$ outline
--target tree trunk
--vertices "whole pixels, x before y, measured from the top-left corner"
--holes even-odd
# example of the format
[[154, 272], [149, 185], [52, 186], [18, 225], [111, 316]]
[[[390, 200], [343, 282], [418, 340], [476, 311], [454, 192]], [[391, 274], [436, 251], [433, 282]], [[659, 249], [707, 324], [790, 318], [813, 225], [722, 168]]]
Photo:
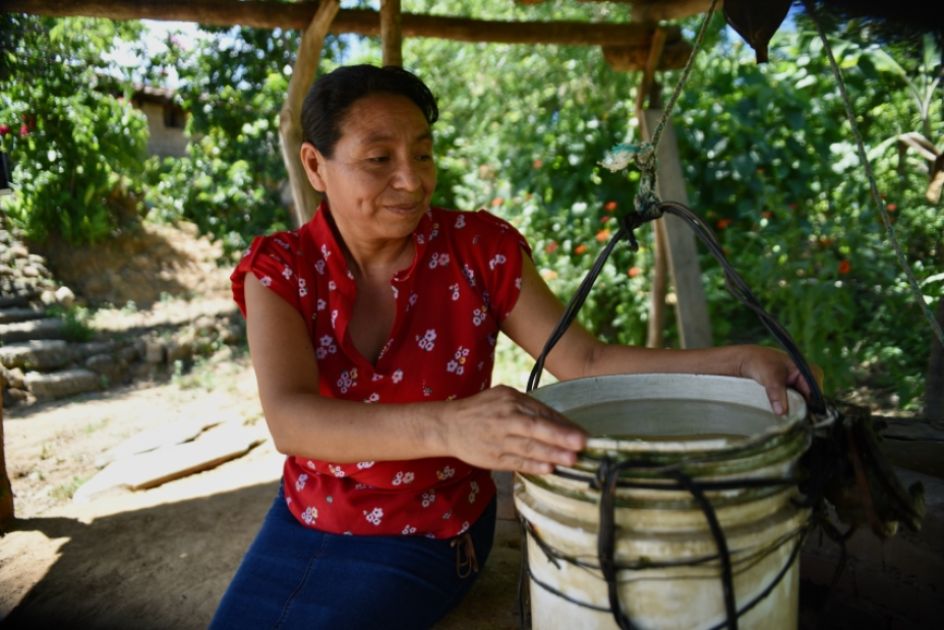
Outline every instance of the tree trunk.
[[14, 508], [12, 488], [6, 468], [3, 423], [3, 407], [2, 392], [4, 385], [3, 377], [0, 375], [0, 535], [5, 532], [7, 527], [14, 521]]
[[401, 30], [402, 22], [400, 0], [381, 0], [381, 26], [382, 60], [383, 66], [395, 66], [402, 67], [402, 34]]
[[[932, 422], [944, 422], [944, 348], [934, 334], [931, 334], [931, 348], [927, 374], [926, 376], [925, 417]], [[941, 326], [944, 327], [944, 298], [940, 298], [938, 302], [936, 317]]]
[[284, 163], [288, 174], [293, 198], [296, 227], [301, 226], [311, 218], [318, 204], [319, 196], [308, 180], [300, 159], [300, 150], [302, 142], [301, 111], [304, 99], [314, 81], [320, 59], [324, 39], [334, 18], [339, 10], [339, 0], [324, 0], [318, 5], [318, 10], [303, 34], [297, 57], [289, 84], [286, 99], [280, 114], [279, 124], [280, 142]]

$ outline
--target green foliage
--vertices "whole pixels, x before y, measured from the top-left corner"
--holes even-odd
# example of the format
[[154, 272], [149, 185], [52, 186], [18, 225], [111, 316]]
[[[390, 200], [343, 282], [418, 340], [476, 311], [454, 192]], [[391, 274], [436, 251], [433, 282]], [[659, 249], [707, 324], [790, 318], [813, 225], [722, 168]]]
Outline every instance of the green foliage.
[[0, 202], [10, 217], [34, 239], [41, 240], [53, 233], [73, 242], [92, 242], [108, 236], [113, 230], [136, 217], [147, 134], [145, 119], [121, 96], [128, 88], [106, 74], [105, 55], [110, 51], [117, 36], [131, 37], [137, 29], [105, 20], [38, 18], [4, 13], [0, 15], [0, 149], [8, 153], [14, 165], [13, 195]]
[[[893, 390], [904, 405], [918, 403], [931, 335], [894, 256], [856, 152], [851, 131], [821, 44], [800, 20], [798, 31], [778, 34], [768, 66], [756, 66], [751, 52], [738, 42], [722, 41], [720, 48], [702, 56], [678, 108], [680, 142], [693, 204], [715, 227], [730, 258], [770, 311], [790, 330], [809, 359], [824, 367], [829, 392], [842, 391], [867, 377], [872, 385]], [[919, 73], [935, 72], [930, 55], [913, 58], [903, 50], [891, 51], [910, 70], [887, 73], [889, 53], [845, 37], [835, 47], [868, 147], [907, 131], [921, 131], [939, 140], [943, 133], [939, 87], [937, 100], [926, 97], [936, 87]], [[944, 267], [944, 215], [924, 198], [927, 177], [915, 155], [900, 162], [890, 149], [872, 162], [899, 238], [908, 255], [909, 264], [925, 285], [925, 301], [942, 299], [941, 285], [926, 280]], [[706, 261], [713, 325], [721, 341], [756, 341], [767, 335], [751, 315], [729, 298], [721, 299], [721, 269]], [[923, 99], [915, 99], [911, 81], [924, 87]]]
[[[242, 250], [254, 235], [289, 227], [291, 219], [281, 194], [286, 178], [279, 142], [279, 113], [284, 100], [299, 39], [296, 31], [237, 28], [229, 29], [205, 28], [193, 51], [183, 48], [179, 37], [169, 36], [167, 44], [168, 52], [160, 58], [152, 59], [151, 75], [157, 80], [170, 68], [175, 68], [181, 82], [177, 95], [184, 108], [191, 113], [186, 132], [190, 140], [186, 157], [151, 162], [148, 200], [153, 217], [166, 220], [185, 218], [196, 223], [203, 233], [222, 240], [227, 251]], [[329, 37], [326, 56], [331, 57], [340, 44]]]

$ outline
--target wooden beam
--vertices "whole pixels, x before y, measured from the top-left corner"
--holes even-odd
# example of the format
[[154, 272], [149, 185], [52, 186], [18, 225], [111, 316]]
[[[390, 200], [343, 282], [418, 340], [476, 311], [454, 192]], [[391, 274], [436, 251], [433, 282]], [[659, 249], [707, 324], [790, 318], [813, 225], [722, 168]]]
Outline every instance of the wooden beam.
[[292, 192], [296, 227], [300, 227], [310, 219], [318, 205], [319, 195], [310, 184], [300, 158], [300, 150], [303, 140], [301, 117], [303, 101], [314, 81], [320, 59], [325, 37], [340, 7], [338, 0], [325, 0], [321, 4], [302, 36], [298, 53], [287, 91], [286, 100], [280, 112], [279, 123], [280, 145]]
[[[218, 26], [243, 26], [261, 28], [305, 29], [320, 3], [309, 0], [295, 3], [278, 3], [261, 0], [73, 0], [1, 0], [0, 11], [52, 16], [84, 16], [122, 20], [143, 19], [189, 21]], [[603, 46], [643, 46], [648, 52], [651, 25], [631, 23], [601, 23], [566, 21], [547, 21], [539, 22], [480, 20], [456, 17], [424, 15], [405, 13], [402, 17], [402, 36], [407, 37], [428, 37], [460, 41], [524, 44], [598, 45]], [[370, 36], [380, 36], [380, 22], [378, 11], [347, 9], [339, 12], [331, 26], [330, 33], [354, 33]], [[666, 27], [670, 41], [681, 40], [681, 31], [676, 27]]]
[[400, 0], [381, 0], [381, 28], [382, 62], [384, 66], [397, 66], [402, 67], [402, 20]]
[[2, 393], [5, 386], [3, 375], [0, 375], [0, 535], [6, 532], [7, 528], [12, 525], [15, 515], [12, 488], [6, 468], [3, 425], [3, 404]]
[[[643, 22], [649, 21], [653, 22], [679, 19], [705, 12], [710, 5], [710, 0], [578, 0], [582, 2], [608, 2], [632, 5], [632, 20]], [[516, 0], [517, 4], [528, 5], [534, 5], [543, 4], [547, 0]]]
[[[637, 45], [627, 46], [603, 46], [604, 59], [615, 71], [634, 71], [644, 69], [648, 61], [652, 48], [651, 39]], [[684, 67], [692, 51], [692, 47], [687, 41], [679, 40], [664, 42], [655, 70], [677, 69]], [[660, 31], [665, 31], [666, 27], [653, 27]], [[671, 37], [671, 32], [665, 32], [666, 38]]]
[[[712, 346], [712, 335], [705, 294], [698, 260], [694, 234], [685, 224], [683, 220], [671, 215], [665, 215], [660, 221], [664, 223], [669, 269], [676, 296], [676, 315], [682, 348], [697, 348]], [[678, 151], [677, 142], [672, 124], [668, 122], [663, 131], [657, 151], [657, 194], [661, 199], [677, 201], [687, 205], [688, 201]], [[646, 109], [639, 122], [642, 138], [648, 141], [662, 113], [660, 109]]]

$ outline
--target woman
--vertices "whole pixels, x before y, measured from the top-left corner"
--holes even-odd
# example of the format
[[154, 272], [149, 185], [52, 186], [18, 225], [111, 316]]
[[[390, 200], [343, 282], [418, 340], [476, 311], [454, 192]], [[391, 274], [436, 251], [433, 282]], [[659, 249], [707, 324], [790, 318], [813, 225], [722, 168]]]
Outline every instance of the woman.
[[[429, 627], [460, 601], [490, 551], [495, 515], [495, 489], [488, 470], [548, 473], [557, 464], [573, 464], [587, 437], [557, 412], [510, 387], [489, 387], [495, 342], [500, 331], [536, 357], [563, 310], [537, 273], [526, 241], [507, 223], [483, 211], [468, 213], [429, 207], [436, 181], [431, 126], [439, 114], [434, 97], [418, 78], [400, 68], [342, 67], [318, 79], [304, 103], [302, 161], [311, 185], [325, 196], [314, 218], [300, 229], [256, 239], [233, 275], [234, 296], [247, 318], [248, 338], [265, 416], [276, 447], [287, 455], [281, 491], [216, 613], [214, 627]], [[786, 412], [786, 385], [803, 386], [797, 370], [781, 352], [754, 346], [678, 351], [605, 345], [574, 324], [547, 359], [547, 368], [559, 379], [628, 372], [693, 372], [745, 376], [764, 384], [776, 413]]]

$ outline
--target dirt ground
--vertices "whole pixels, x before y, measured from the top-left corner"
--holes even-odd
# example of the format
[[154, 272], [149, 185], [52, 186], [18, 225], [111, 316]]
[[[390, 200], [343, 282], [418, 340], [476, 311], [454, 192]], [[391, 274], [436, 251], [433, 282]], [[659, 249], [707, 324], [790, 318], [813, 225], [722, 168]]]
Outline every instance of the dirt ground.
[[[166, 383], [149, 383], [57, 403], [8, 411], [4, 416], [7, 462], [14, 489], [17, 521], [0, 541], [0, 624], [5, 628], [206, 628], [221, 596], [276, 493], [282, 459], [268, 440], [242, 457], [211, 470], [143, 491], [116, 491], [77, 506], [69, 500], [72, 493], [99, 469], [95, 463], [104, 452], [139, 432], [188, 419], [233, 420], [261, 428], [264, 423], [256, 394], [254, 378], [245, 357], [219, 358], [189, 375]], [[458, 616], [442, 623], [442, 628], [517, 628], [513, 599], [517, 572], [517, 530], [511, 521], [500, 522], [499, 539], [488, 569], [492, 577], [477, 584], [478, 595]]]

